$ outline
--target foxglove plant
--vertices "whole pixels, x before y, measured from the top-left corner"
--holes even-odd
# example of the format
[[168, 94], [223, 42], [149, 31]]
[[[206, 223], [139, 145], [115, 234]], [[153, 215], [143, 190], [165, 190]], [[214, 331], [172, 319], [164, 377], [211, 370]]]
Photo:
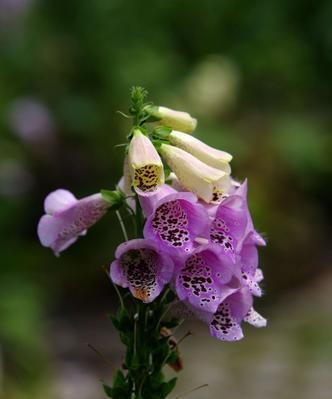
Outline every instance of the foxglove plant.
[[[39, 220], [38, 233], [42, 245], [49, 247], [58, 255], [72, 244], [110, 210], [116, 211], [125, 240], [118, 248], [107, 272], [119, 296], [120, 306], [117, 312], [111, 319], [126, 349], [122, 367], [115, 375], [112, 385], [104, 383], [104, 390], [108, 397], [116, 399], [158, 399], [167, 397], [175, 386], [176, 378], [166, 381], [162, 370], [167, 364], [177, 371], [181, 371], [182, 363], [174, 333], [176, 329], [188, 315], [206, 323], [212, 336], [224, 341], [237, 341], [243, 338], [242, 322], [258, 327], [266, 326], [266, 320], [252, 308], [254, 297], [263, 295], [259, 284], [264, 277], [259, 266], [257, 246], [265, 245], [265, 240], [255, 231], [247, 202], [247, 181], [241, 184], [232, 179], [230, 164], [232, 156], [226, 152], [212, 148], [191, 135], [198, 122], [187, 113], [145, 103], [146, 91], [138, 86], [131, 91], [130, 117], [133, 121], [133, 127], [128, 135], [124, 159], [124, 173], [116, 189], [112, 191], [107, 190], [78, 200], [67, 190], [59, 189], [48, 195], [45, 201], [45, 215]], [[120, 212], [127, 212], [133, 217], [136, 227], [134, 237], [129, 237]]]

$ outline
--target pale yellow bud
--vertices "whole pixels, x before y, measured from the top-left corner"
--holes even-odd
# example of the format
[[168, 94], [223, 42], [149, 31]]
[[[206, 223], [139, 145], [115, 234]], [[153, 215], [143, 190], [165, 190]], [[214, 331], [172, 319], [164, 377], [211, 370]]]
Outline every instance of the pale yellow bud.
[[229, 174], [230, 174], [231, 170], [229, 163], [232, 159], [232, 156], [228, 153], [214, 148], [209, 146], [203, 142], [196, 138], [187, 134], [177, 131], [173, 130], [168, 137], [169, 141], [174, 145], [188, 152], [205, 163], [210, 166], [221, 170]]
[[160, 148], [160, 152], [163, 157], [172, 170], [176, 175], [179, 181], [184, 188], [195, 193], [200, 198], [209, 203], [219, 201], [222, 194], [226, 193], [228, 191], [230, 184], [230, 176], [225, 172], [212, 167], [206, 164], [197, 158], [182, 149], [166, 144], [162, 144]]
[[195, 118], [191, 117], [189, 113], [175, 110], [161, 106], [150, 106], [147, 111], [152, 116], [158, 120], [158, 124], [162, 125], [167, 126], [173, 129], [188, 133], [192, 133], [195, 129], [197, 125], [197, 121]]

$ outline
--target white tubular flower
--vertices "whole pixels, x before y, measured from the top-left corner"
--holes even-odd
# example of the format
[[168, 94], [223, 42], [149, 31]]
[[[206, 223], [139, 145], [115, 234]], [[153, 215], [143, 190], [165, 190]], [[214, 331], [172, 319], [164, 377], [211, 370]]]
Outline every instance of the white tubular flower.
[[135, 129], [132, 139], [129, 145], [128, 156], [129, 169], [133, 186], [136, 192], [141, 195], [152, 195], [158, 188], [158, 187], [164, 183], [164, 175], [163, 164], [157, 151], [149, 138], [138, 129]]
[[160, 152], [181, 183], [184, 188], [195, 193], [200, 198], [208, 203], [215, 202], [219, 202], [221, 195], [225, 193], [229, 189], [230, 183], [230, 177], [226, 172], [219, 170], [208, 165], [182, 149], [166, 144], [162, 144], [160, 148]]
[[159, 121], [159, 124], [167, 126], [173, 129], [188, 133], [192, 133], [196, 128], [197, 124], [197, 120], [190, 115], [189, 113], [180, 111], [173, 110], [162, 106], [151, 106], [146, 110], [150, 115]]
[[187, 134], [174, 130], [169, 134], [168, 138], [171, 143], [172, 144], [188, 152], [194, 156], [208, 165], [217, 169], [219, 169], [229, 174], [230, 174], [231, 170], [229, 163], [232, 159], [232, 156], [228, 153], [214, 148], [209, 146], [196, 138]]

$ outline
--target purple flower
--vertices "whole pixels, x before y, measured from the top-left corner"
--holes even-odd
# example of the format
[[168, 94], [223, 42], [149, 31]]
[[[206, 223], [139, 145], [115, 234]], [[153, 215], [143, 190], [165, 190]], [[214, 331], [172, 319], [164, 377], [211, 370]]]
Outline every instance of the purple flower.
[[100, 194], [95, 194], [78, 200], [71, 192], [62, 189], [58, 189], [47, 196], [44, 203], [45, 215], [41, 217], [38, 226], [38, 236], [43, 246], [51, 248], [57, 256], [77, 240], [79, 236], [86, 234], [87, 229], [97, 222], [106, 212], [111, 203], [105, 201]]
[[241, 323], [250, 311], [252, 307], [253, 299], [248, 289], [244, 287], [227, 297], [219, 306], [217, 312], [209, 317], [209, 326], [211, 335], [219, 339], [227, 341], [236, 341], [243, 338], [243, 334], [241, 326]]
[[246, 229], [248, 221], [248, 211], [245, 200], [240, 196], [235, 194], [228, 197], [218, 206], [214, 219], [212, 221], [210, 229], [210, 239], [212, 243], [215, 243], [220, 245], [225, 253], [235, 260], [235, 256], [240, 240], [242, 239]]
[[231, 281], [233, 276], [234, 266], [230, 258], [225, 255], [218, 245], [212, 244], [199, 247], [195, 250], [184, 260], [179, 260], [177, 265], [176, 276], [176, 289], [179, 299], [188, 301], [194, 307], [202, 311], [213, 313], [216, 312], [220, 303], [235, 290], [233, 287], [225, 285]]
[[239, 254], [246, 238], [250, 236], [250, 242], [254, 245], [266, 245], [264, 239], [258, 234], [254, 228], [251, 216], [248, 208], [247, 199], [247, 180], [245, 180], [243, 184], [238, 187], [234, 192], [222, 201], [216, 209], [212, 208], [208, 210], [210, 216], [214, 214], [210, 230], [210, 239], [212, 243], [217, 243], [223, 247], [224, 251], [234, 258], [235, 254]]
[[208, 228], [209, 218], [203, 206], [197, 203], [197, 198], [193, 193], [184, 192], [171, 194], [162, 198], [161, 200], [156, 202], [154, 211], [147, 219], [144, 230], [144, 237], [155, 240], [159, 245], [162, 250], [169, 251], [174, 254], [182, 255], [191, 251], [194, 247], [194, 241], [197, 236], [208, 236]]
[[166, 284], [170, 282], [173, 274], [174, 265], [172, 259], [165, 253], [161, 252], [156, 244], [152, 240], [140, 239], [135, 239], [126, 242], [118, 246], [115, 254], [116, 260], [112, 262], [110, 270], [110, 277], [114, 283], [123, 287], [128, 288], [134, 297], [139, 299], [146, 303], [152, 302], [161, 292]]

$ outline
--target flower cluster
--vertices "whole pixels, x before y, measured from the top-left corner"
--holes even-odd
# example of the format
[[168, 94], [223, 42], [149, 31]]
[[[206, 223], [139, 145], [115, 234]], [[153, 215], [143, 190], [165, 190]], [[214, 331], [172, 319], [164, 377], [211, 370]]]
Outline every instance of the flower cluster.
[[254, 229], [247, 202], [247, 180], [240, 184], [231, 177], [230, 163], [232, 155], [211, 147], [191, 135], [197, 123], [189, 114], [141, 103], [139, 111], [135, 110], [136, 123], [130, 134], [124, 162], [124, 174], [116, 190], [94, 195], [78, 200], [67, 190], [56, 190], [47, 197], [45, 203], [45, 214], [41, 219], [37, 230], [42, 244], [51, 248], [57, 255], [70, 245], [109, 210], [123, 205], [134, 214], [141, 215], [141, 235], [126, 241], [117, 248], [115, 258], [110, 267], [110, 277], [115, 284], [128, 289], [133, 296], [144, 303], [150, 303], [158, 297], [167, 285], [173, 290], [177, 297], [174, 308], [178, 311], [183, 308], [188, 312], [206, 323], [212, 336], [222, 340], [235, 341], [243, 337], [241, 325], [243, 321], [258, 327], [266, 326], [266, 320], [253, 309], [253, 298], [263, 295], [259, 284], [264, 277], [258, 263], [257, 247], [265, 245], [265, 241]]
[[116, 251], [116, 260], [112, 263], [110, 273], [113, 282], [123, 287], [129, 288], [133, 296], [147, 303], [153, 301], [162, 291], [166, 284], [171, 284], [179, 299], [191, 313], [208, 324], [212, 335], [222, 340], [240, 340], [243, 336], [240, 322], [245, 321], [257, 327], [265, 326], [266, 320], [253, 309], [253, 297], [263, 295], [259, 283], [263, 278], [262, 271], [258, 267], [258, 257], [257, 246], [265, 245], [265, 241], [254, 229], [247, 203], [247, 181], [240, 185], [232, 181], [228, 191], [223, 191], [223, 196], [217, 201], [206, 202], [192, 192], [186, 191], [177, 183], [174, 188], [172, 184], [164, 184], [159, 187], [156, 193], [150, 196], [138, 196], [146, 219], [143, 232], [144, 239], [134, 239], [121, 244]]

